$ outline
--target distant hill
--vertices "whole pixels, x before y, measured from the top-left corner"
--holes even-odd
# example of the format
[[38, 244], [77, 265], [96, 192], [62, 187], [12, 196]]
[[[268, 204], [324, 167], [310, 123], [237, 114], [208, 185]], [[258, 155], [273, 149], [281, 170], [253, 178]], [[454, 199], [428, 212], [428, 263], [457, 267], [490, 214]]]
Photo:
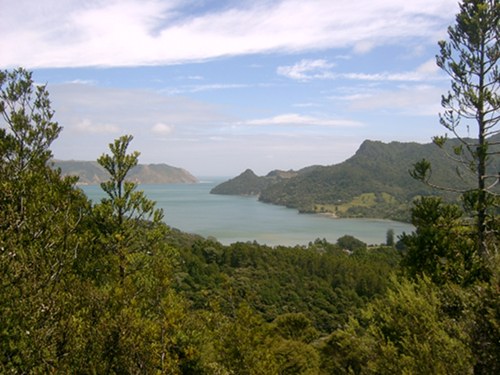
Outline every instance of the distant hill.
[[257, 176], [251, 169], [247, 169], [243, 173], [236, 177], [220, 184], [213, 188], [210, 193], [214, 194], [229, 195], [249, 195], [257, 196], [270, 186], [276, 183], [296, 176], [302, 172], [298, 171], [286, 171], [276, 170], [269, 172], [269, 174], [265, 176]]
[[243, 173], [236, 177], [220, 184], [213, 188], [210, 193], [214, 194], [229, 195], [258, 195], [263, 190], [269, 186], [272, 182], [268, 178], [264, 177], [260, 177], [256, 175], [251, 169], [246, 169]]
[[[446, 157], [443, 151], [432, 143], [426, 144], [393, 142], [388, 143], [366, 140], [360, 147], [354, 156], [339, 164], [327, 166], [316, 166], [308, 168], [284, 178], [273, 178], [269, 175], [265, 177], [251, 176], [249, 171], [213, 189], [214, 194], [239, 194], [246, 189], [259, 197], [259, 201], [295, 208], [302, 212], [313, 213], [326, 213], [340, 217], [362, 217], [385, 218], [405, 221], [409, 220], [411, 202], [416, 197], [424, 195], [440, 195], [450, 200], [455, 199], [458, 195], [448, 192], [432, 189], [411, 177], [409, 173], [415, 163], [424, 158], [432, 163], [432, 181], [437, 185], [458, 188], [474, 186], [474, 180], [462, 180], [456, 173], [456, 164]], [[493, 168], [500, 168], [497, 161]], [[452, 140], [449, 147], [453, 146]]]
[[[166, 164], [140, 164], [131, 170], [128, 179], [135, 182], [145, 184], [158, 184], [181, 183], [198, 183], [197, 178], [192, 175], [187, 171], [181, 168], [173, 167]], [[61, 169], [63, 175], [68, 175], [79, 176], [79, 184], [98, 184], [109, 179], [109, 174], [97, 162], [89, 161], [70, 161], [54, 160], [54, 166]]]

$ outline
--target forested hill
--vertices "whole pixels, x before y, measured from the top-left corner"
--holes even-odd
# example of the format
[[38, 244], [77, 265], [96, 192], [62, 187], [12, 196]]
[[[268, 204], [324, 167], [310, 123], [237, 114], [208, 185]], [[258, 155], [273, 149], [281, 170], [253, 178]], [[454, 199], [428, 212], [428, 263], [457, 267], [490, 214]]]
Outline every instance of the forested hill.
[[[187, 183], [197, 183], [198, 179], [184, 169], [175, 167], [165, 164], [140, 164], [132, 169], [128, 177], [130, 180], [138, 183], [149, 184]], [[60, 168], [63, 175], [73, 175], [79, 177], [79, 183], [84, 184], [98, 184], [109, 179], [109, 175], [97, 162], [87, 161], [70, 161], [54, 160], [54, 167]]]
[[[446, 157], [444, 151], [432, 143], [427, 144], [394, 142], [388, 143], [366, 140], [360, 147], [354, 156], [339, 164], [328, 166], [315, 166], [288, 178], [263, 178], [268, 183], [259, 191], [254, 191], [261, 201], [296, 208], [303, 212], [327, 212], [342, 217], [363, 217], [386, 218], [401, 220], [409, 220], [409, 204], [416, 196], [433, 194], [438, 195], [446, 194], [451, 198], [450, 193], [434, 190], [413, 179], [409, 173], [415, 163], [424, 158], [433, 164], [432, 182], [441, 186], [465, 187], [466, 182], [456, 175], [456, 164]], [[231, 194], [240, 194], [238, 190], [222, 189], [216, 187], [212, 193]], [[244, 182], [242, 178], [245, 174], [233, 180], [231, 186], [238, 186], [239, 182]], [[453, 147], [453, 142], [449, 141], [449, 147]], [[255, 175], [254, 180], [260, 178]]]
[[292, 170], [288, 171], [275, 170], [270, 172], [265, 176], [258, 176], [250, 169], [245, 170], [243, 173], [236, 177], [218, 185], [211, 190], [211, 194], [232, 195], [260, 195], [261, 192], [270, 186], [278, 182], [292, 178], [311, 170], [316, 167], [310, 167], [303, 170], [297, 171]]

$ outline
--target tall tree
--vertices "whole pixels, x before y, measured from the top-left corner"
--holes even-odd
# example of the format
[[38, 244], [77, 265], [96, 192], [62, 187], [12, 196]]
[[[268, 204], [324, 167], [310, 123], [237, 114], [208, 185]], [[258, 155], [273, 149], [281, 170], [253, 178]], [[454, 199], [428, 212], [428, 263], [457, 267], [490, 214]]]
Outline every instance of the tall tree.
[[88, 207], [86, 199], [81, 191], [74, 189], [75, 178], [62, 178], [59, 171], [52, 169], [50, 145], [57, 137], [61, 129], [54, 119], [46, 86], [36, 86], [31, 73], [23, 69], [17, 69], [0, 73], [0, 304], [0, 373], [43, 373], [54, 372], [58, 361], [67, 357], [67, 343], [68, 331], [65, 326], [73, 308], [77, 287], [71, 276], [75, 259], [85, 241], [80, 225], [82, 216]]
[[[460, 11], [456, 17], [456, 23], [448, 29], [449, 40], [439, 42], [440, 52], [437, 58], [437, 65], [451, 77], [451, 89], [447, 94], [442, 96], [442, 104], [444, 111], [440, 116], [440, 123], [459, 141], [450, 148], [445, 147], [447, 136], [434, 137], [434, 142], [440, 147], [449, 151], [449, 155], [458, 162], [457, 172], [462, 176], [472, 173], [476, 181], [470, 190], [462, 192], [466, 208], [472, 211], [476, 220], [479, 254], [485, 257], [492, 251], [496, 251], [495, 246], [490, 240], [498, 235], [490, 215], [498, 203], [498, 192], [495, 187], [500, 183], [500, 175], [497, 169], [488, 168], [491, 163], [500, 153], [500, 143], [497, 136], [500, 132], [498, 125], [500, 120], [500, 98], [498, 94], [500, 83], [499, 63], [500, 59], [500, 2], [496, 0], [464, 0], [460, 5]], [[413, 176], [430, 184], [431, 165], [428, 161], [423, 160], [415, 165]], [[470, 134], [472, 127], [477, 127], [477, 133]]]
[[105, 296], [104, 310], [110, 315], [103, 319], [99, 319], [98, 324], [100, 328], [96, 333], [100, 338], [103, 350], [95, 350], [100, 357], [96, 363], [100, 368], [96, 372], [111, 373], [136, 373], [160, 368], [167, 373], [177, 373], [174, 353], [170, 353], [172, 344], [166, 336], [167, 327], [176, 317], [182, 304], [168, 286], [172, 260], [170, 258], [175, 252], [164, 243], [167, 227], [162, 221], [163, 211], [155, 208], [155, 203], [147, 198], [143, 192], [137, 190], [137, 183], [130, 181], [127, 176], [131, 169], [137, 165], [139, 152], [126, 152], [133, 136], [127, 135], [119, 138], [109, 145], [110, 154], [104, 154], [98, 159], [98, 163], [107, 170], [110, 176], [109, 180], [100, 185], [108, 196], [93, 208], [100, 234], [100, 256], [102, 260], [100, 266], [105, 270], [100, 281], [104, 286], [98, 291]]
[[[102, 200], [102, 204], [97, 207], [97, 211], [105, 214], [101, 216], [107, 220], [107, 229], [112, 239], [112, 252], [118, 255], [120, 277], [123, 281], [125, 274], [125, 265], [127, 261], [127, 254], [149, 251], [147, 240], [148, 236], [139, 236], [140, 231], [148, 226], [147, 222], [155, 224], [157, 229], [165, 229], [161, 221], [163, 217], [163, 211], [155, 208], [155, 202], [148, 199], [142, 191], [136, 191], [137, 183], [126, 180], [128, 172], [138, 164], [139, 152], [135, 151], [127, 155], [127, 149], [133, 138], [130, 134], [119, 138], [109, 145], [111, 154], [104, 154], [98, 159], [98, 163], [106, 169], [110, 175], [110, 179], [101, 184], [102, 189], [107, 193], [108, 197]], [[152, 233], [151, 230], [144, 233]]]
[[97, 160], [100, 165], [107, 170], [110, 175], [110, 180], [105, 182], [101, 183], [101, 187], [108, 195], [119, 225], [123, 223], [124, 216], [129, 207], [127, 207], [131, 200], [131, 195], [136, 188], [136, 184], [125, 180], [130, 170], [138, 164], [138, 158], [140, 154], [137, 150], [130, 154], [126, 153], [128, 147], [133, 138], [130, 134], [119, 138], [109, 145], [111, 155], [105, 153]]
[[24, 179], [34, 175], [34, 172], [44, 170], [52, 156], [50, 145], [59, 135], [61, 128], [53, 119], [54, 113], [50, 105], [49, 94], [45, 86], [36, 86], [32, 78], [32, 73], [22, 68], [11, 71], [0, 71], [0, 111], [3, 121], [0, 128], [0, 152], [2, 173], [10, 178], [11, 184], [16, 184], [17, 198], [17, 210], [20, 217], [24, 215], [27, 191], [32, 185], [26, 183]]

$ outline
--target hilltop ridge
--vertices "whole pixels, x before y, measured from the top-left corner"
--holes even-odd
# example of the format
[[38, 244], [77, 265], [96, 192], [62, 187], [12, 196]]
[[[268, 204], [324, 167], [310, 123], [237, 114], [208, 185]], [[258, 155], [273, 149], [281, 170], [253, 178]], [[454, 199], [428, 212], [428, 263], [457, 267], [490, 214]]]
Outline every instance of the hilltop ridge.
[[[139, 164], [130, 171], [128, 178], [132, 181], [144, 184], [159, 184], [182, 183], [197, 183], [198, 179], [185, 169], [175, 167], [165, 164]], [[58, 160], [54, 160], [54, 168], [60, 168], [63, 175], [71, 175], [79, 177], [79, 184], [98, 184], [105, 181], [109, 178], [107, 171], [94, 161], [78, 161], [72, 160], [68, 161]]]
[[211, 194], [232, 195], [240, 195], [259, 196], [261, 192], [270, 186], [280, 181], [295, 177], [301, 172], [291, 170], [287, 171], [277, 170], [270, 171], [266, 176], [258, 176], [250, 169], [246, 169], [243, 173], [233, 178], [214, 187], [210, 192]]
[[[415, 163], [424, 158], [431, 162], [433, 167], [432, 182], [439, 186], [452, 186], [457, 189], [465, 189], [472, 181], [459, 177], [456, 173], [456, 164], [447, 157], [443, 151], [433, 143], [423, 144], [412, 142], [394, 142], [386, 143], [379, 141], [365, 140], [354, 155], [342, 163], [326, 166], [314, 166], [305, 168], [297, 172], [289, 172], [282, 174], [273, 171], [262, 178], [253, 174], [250, 180], [248, 171], [214, 188], [211, 193], [242, 195], [241, 191], [247, 190], [258, 196], [260, 201], [295, 208], [304, 213], [327, 213], [340, 217], [359, 217], [389, 219], [409, 221], [411, 203], [416, 197], [428, 195], [438, 195], [451, 201], [457, 197], [452, 193], [433, 189], [411, 177], [409, 172]], [[500, 165], [492, 165], [493, 170], [500, 170]], [[450, 139], [448, 147], [453, 148], [454, 141]]]

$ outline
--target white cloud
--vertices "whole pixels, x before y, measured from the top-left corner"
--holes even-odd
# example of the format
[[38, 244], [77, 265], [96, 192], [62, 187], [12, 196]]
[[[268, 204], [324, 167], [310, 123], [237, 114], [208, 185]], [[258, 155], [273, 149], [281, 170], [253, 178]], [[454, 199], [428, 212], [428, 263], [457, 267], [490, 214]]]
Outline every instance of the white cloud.
[[320, 107], [321, 105], [317, 103], [309, 102], [306, 102], [302, 103], [297, 103], [292, 106], [300, 108], [305, 108]]
[[174, 95], [186, 93], [195, 93], [199, 92], [221, 90], [238, 89], [250, 87], [251, 85], [247, 84], [231, 83], [213, 83], [215, 84], [193, 85], [186, 85], [178, 87], [167, 89], [162, 90], [170, 94], [170, 95]]
[[353, 49], [355, 53], [360, 54], [365, 54], [369, 52], [376, 46], [374, 41], [365, 41], [367, 40], [356, 43], [355, 44]]
[[413, 71], [396, 73], [391, 73], [385, 72], [372, 74], [356, 73], [351, 73], [343, 74], [342, 77], [347, 79], [371, 81], [391, 81], [400, 82], [404, 81], [415, 82], [435, 80], [439, 80], [443, 79], [443, 76], [439, 74], [441, 69], [436, 65], [435, 60], [429, 60], [417, 67], [417, 69]]
[[65, 83], [70, 84], [74, 84], [91, 85], [95, 85], [97, 82], [94, 80], [93, 80], [76, 79], [69, 81], [65, 82]]
[[163, 123], [157, 123], [151, 129], [153, 133], [158, 135], [165, 136], [170, 134], [173, 132], [174, 128], [172, 125], [168, 125]]
[[172, 64], [189, 61], [196, 61], [226, 56], [279, 51], [294, 52], [333, 48], [351, 48], [356, 52], [365, 52], [379, 45], [403, 42], [412, 37], [435, 41], [451, 21], [457, 7], [456, 0], [425, 0], [413, 1], [385, 0], [381, 1], [361, 0], [351, 2], [324, 0], [307, 1], [299, 0], [236, 2], [227, 7], [208, 10], [198, 14], [186, 14], [186, 7], [192, 6], [191, 2], [176, 0], [112, 0], [108, 1], [88, 0], [77, 1], [63, 0], [45, 0], [34, 6], [31, 0], [2, 0], [2, 22], [0, 26], [0, 66], [9, 67], [21, 65], [27, 67], [126, 66]]
[[395, 113], [401, 113], [422, 116], [437, 116], [441, 109], [440, 104], [440, 100], [442, 89], [434, 86], [426, 85], [413, 85], [411, 86], [403, 86], [395, 90], [375, 91], [357, 95], [347, 96], [344, 99], [350, 102], [349, 107], [351, 110], [360, 111], [385, 110], [392, 111]]
[[275, 116], [270, 118], [257, 119], [246, 121], [245, 124], [250, 125], [295, 125], [318, 126], [347, 127], [355, 127], [363, 125], [359, 122], [350, 120], [340, 119], [322, 118], [302, 115], [294, 113], [289, 113]]
[[220, 114], [216, 108], [212, 105], [184, 97], [166, 96], [153, 91], [132, 89], [107, 88], [81, 84], [61, 84], [49, 86], [52, 105], [56, 112], [56, 116], [61, 123], [70, 130], [84, 119], [88, 119], [92, 123], [108, 123], [118, 124], [124, 131], [131, 130], [141, 131], [151, 128], [151, 124], [168, 124], [168, 126], [202, 126], [209, 124], [225, 122], [227, 118]]
[[113, 124], [105, 124], [95, 123], [88, 119], [82, 119], [82, 121], [76, 123], [74, 127], [76, 131], [80, 133], [93, 134], [109, 134], [116, 133], [120, 131], [120, 129], [117, 125]]
[[437, 66], [434, 60], [429, 60], [417, 67], [414, 71], [400, 72], [358, 73], [335, 73], [330, 70], [334, 65], [322, 59], [320, 60], [302, 60], [291, 66], [282, 66], [277, 68], [277, 73], [294, 80], [305, 81], [316, 79], [343, 79], [365, 81], [371, 81], [416, 82], [436, 80], [440, 80], [444, 77], [439, 74], [440, 70]]
[[304, 59], [291, 66], [281, 66], [277, 68], [277, 73], [286, 77], [297, 80], [305, 81], [313, 79], [330, 79], [335, 77], [333, 73], [329, 70], [335, 65], [323, 59], [312, 60]]
[[416, 72], [422, 76], [431, 77], [436, 77], [441, 71], [442, 70], [438, 67], [435, 59], [431, 59], [422, 64], [417, 68]]
[[382, 72], [380, 73], [375, 73], [371, 74], [363, 73], [348, 73], [338, 76], [345, 79], [355, 80], [366, 81], [420, 81], [424, 78], [415, 72], [408, 72], [396, 73]]
[[425, 53], [426, 49], [424, 45], [420, 44], [412, 46], [409, 46], [409, 50], [408, 53], [405, 57], [406, 59], [410, 59], [419, 58]]
[[64, 129], [52, 148], [56, 157], [68, 159], [93, 160], [101, 153], [107, 151], [107, 144], [120, 134], [130, 134], [134, 136], [134, 149], [139, 149], [144, 158], [160, 150], [164, 152], [162, 148], [153, 149], [150, 143], [164, 138], [173, 139], [169, 135], [175, 130], [176, 137], [184, 140], [192, 138], [203, 139], [217, 131], [222, 124], [227, 124], [231, 119], [220, 113], [217, 107], [188, 98], [167, 96], [151, 91], [127, 89], [113, 89], [81, 84], [62, 84], [49, 86], [52, 107], [55, 111], [55, 118]]

